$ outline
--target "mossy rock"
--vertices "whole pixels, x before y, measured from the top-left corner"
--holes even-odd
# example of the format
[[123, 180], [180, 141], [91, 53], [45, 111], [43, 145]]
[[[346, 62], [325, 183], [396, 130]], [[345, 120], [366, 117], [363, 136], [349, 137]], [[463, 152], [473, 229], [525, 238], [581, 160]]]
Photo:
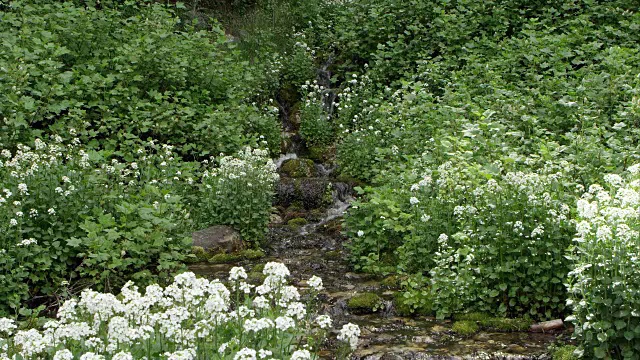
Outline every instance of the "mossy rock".
[[478, 332], [480, 328], [475, 321], [467, 320], [460, 321], [456, 321], [452, 326], [451, 330], [457, 334], [463, 336], [469, 336], [474, 334]]
[[252, 284], [262, 284], [267, 276], [262, 273], [262, 272], [253, 271], [247, 274], [247, 277], [248, 275], [247, 281]]
[[280, 173], [286, 176], [293, 178], [302, 178], [311, 177], [315, 176], [315, 169], [314, 162], [309, 159], [290, 159], [285, 161], [282, 165], [280, 169]]
[[242, 256], [240, 254], [236, 253], [221, 253], [213, 255], [209, 260], [209, 263], [217, 264], [221, 264], [235, 262], [242, 260]]
[[578, 360], [579, 358], [574, 353], [575, 349], [576, 351], [576, 346], [572, 345], [565, 345], [555, 348], [552, 352], [552, 359], [555, 360]]
[[463, 313], [455, 314], [453, 319], [461, 321], [463, 320], [480, 322], [488, 320], [493, 318], [492, 316], [486, 313], [478, 312], [472, 312], [468, 313]]
[[266, 264], [256, 264], [251, 270], [251, 272], [255, 272], [262, 273], [264, 269]]
[[346, 306], [354, 313], [359, 314], [373, 313], [381, 309], [382, 304], [381, 299], [377, 294], [369, 292], [357, 294], [350, 298]]
[[294, 218], [288, 221], [287, 223], [289, 227], [293, 229], [297, 229], [307, 224], [308, 222], [306, 219], [298, 217], [299, 218]]

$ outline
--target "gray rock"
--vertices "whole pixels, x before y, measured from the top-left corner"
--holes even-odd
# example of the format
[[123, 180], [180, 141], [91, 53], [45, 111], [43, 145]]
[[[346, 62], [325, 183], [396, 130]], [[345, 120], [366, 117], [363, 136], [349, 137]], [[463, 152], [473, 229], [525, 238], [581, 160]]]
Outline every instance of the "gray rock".
[[193, 242], [193, 246], [199, 246], [210, 252], [224, 252], [229, 253], [238, 251], [243, 249], [243, 243], [240, 235], [237, 231], [230, 227], [225, 225], [218, 225], [197, 231], [192, 234]]

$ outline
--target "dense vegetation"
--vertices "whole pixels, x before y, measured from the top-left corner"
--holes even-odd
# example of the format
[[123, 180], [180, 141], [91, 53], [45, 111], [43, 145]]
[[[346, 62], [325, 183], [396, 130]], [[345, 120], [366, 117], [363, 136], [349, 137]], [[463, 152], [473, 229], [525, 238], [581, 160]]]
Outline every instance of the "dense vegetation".
[[3, 150], [0, 165], [0, 270], [0, 314], [27, 314], [39, 304], [48, 304], [90, 284], [103, 291], [118, 289], [129, 279], [146, 282], [170, 278], [188, 255], [190, 231], [214, 224], [232, 224], [248, 240], [262, 241], [270, 215], [275, 168], [268, 158], [281, 152], [281, 118], [299, 118], [299, 133], [310, 152], [335, 153], [341, 177], [360, 184], [357, 197], [344, 220], [353, 267], [379, 275], [400, 274], [404, 277], [402, 302], [413, 311], [445, 318], [464, 311], [541, 320], [568, 316], [575, 327], [576, 351], [583, 358], [640, 359], [640, 240], [638, 164], [640, 160], [640, 18], [635, 0], [517, 1], [360, 0], [344, 1], [206, 1], [174, 6], [133, 3], [100, 5], [26, 1], [4, 6], [0, 17], [0, 146]]

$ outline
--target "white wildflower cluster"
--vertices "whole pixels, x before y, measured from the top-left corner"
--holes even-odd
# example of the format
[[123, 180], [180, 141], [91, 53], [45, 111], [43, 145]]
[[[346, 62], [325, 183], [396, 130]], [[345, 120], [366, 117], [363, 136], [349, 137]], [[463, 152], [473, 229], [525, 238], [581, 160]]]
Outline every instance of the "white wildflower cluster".
[[[124, 360], [135, 359], [134, 355], [151, 353], [151, 357], [180, 360], [201, 358], [206, 354], [216, 353], [225, 358], [236, 359], [312, 359], [311, 348], [296, 349], [290, 346], [292, 339], [305, 339], [312, 334], [324, 334], [331, 325], [331, 318], [322, 314], [313, 321], [308, 317], [306, 306], [299, 302], [300, 295], [295, 287], [286, 284], [290, 273], [285, 264], [270, 262], [265, 265], [263, 272], [266, 277], [264, 283], [256, 288], [256, 293], [248, 294], [238, 289], [234, 295], [221, 281], [199, 278], [189, 272], [175, 276], [174, 282], [165, 288], [151, 284], [142, 293], [131, 281], [123, 287], [120, 296], [84, 290], [79, 299], [71, 299], [62, 304], [55, 320], [48, 321], [42, 330], [33, 329], [16, 331], [14, 320], [0, 318], [0, 358], [40, 359], [47, 354], [53, 354], [54, 359], [113, 359]], [[339, 337], [353, 348], [357, 345], [359, 329], [351, 324], [344, 328]], [[228, 277], [232, 283], [242, 283], [246, 277], [246, 271], [240, 267], [234, 267]], [[307, 281], [315, 290], [322, 289], [322, 280], [315, 276]], [[150, 342], [163, 345], [149, 347]], [[252, 348], [259, 342], [263, 348]]]
[[[572, 320], [576, 326], [576, 336], [580, 339], [595, 333], [602, 342], [606, 341], [624, 343], [629, 339], [629, 329], [640, 329], [640, 299], [637, 295], [640, 290], [640, 225], [640, 178], [637, 164], [629, 168], [629, 175], [624, 177], [617, 174], [605, 175], [606, 188], [597, 184], [591, 185], [577, 202], [578, 217], [576, 227], [574, 262], [574, 268], [569, 274], [569, 296], [568, 304], [574, 309]], [[611, 313], [626, 315], [614, 331], [605, 332], [598, 324], [609, 321]]]

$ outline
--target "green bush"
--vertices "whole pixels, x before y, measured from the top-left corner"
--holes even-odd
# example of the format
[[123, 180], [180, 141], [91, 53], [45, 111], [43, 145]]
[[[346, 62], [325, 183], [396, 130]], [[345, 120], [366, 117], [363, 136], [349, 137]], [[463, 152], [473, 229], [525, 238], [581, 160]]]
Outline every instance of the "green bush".
[[205, 170], [199, 192], [192, 201], [197, 207], [193, 212], [195, 223], [200, 227], [222, 224], [229, 225], [239, 231], [245, 241], [259, 242], [264, 239], [270, 219], [272, 198], [274, 194], [274, 186], [279, 177], [274, 163], [268, 156], [268, 152], [264, 150], [246, 148], [235, 156], [225, 156], [215, 160], [219, 165]]
[[232, 153], [247, 145], [257, 145], [261, 134], [273, 150], [279, 149], [279, 126], [271, 104], [265, 110], [246, 102], [259, 94], [266, 98], [275, 65], [270, 61], [250, 63], [227, 41], [222, 30], [216, 25], [212, 31], [197, 31], [181, 22], [171, 8], [157, 4], [112, 6], [98, 10], [91, 7], [77, 7], [69, 3], [33, 3], [16, 1], [1, 14], [0, 35], [4, 42], [0, 55], [0, 112], [4, 118], [0, 125], [0, 145], [12, 147], [21, 142], [28, 142], [50, 131], [70, 141], [74, 136], [68, 130], [75, 127], [81, 140], [92, 148], [120, 149], [130, 137], [146, 140], [152, 138], [162, 143], [180, 144], [176, 151], [182, 155], [201, 157], [222, 152]]
[[300, 127], [299, 131], [301, 136], [309, 147], [316, 146], [324, 146], [330, 144], [334, 139], [333, 127], [330, 121], [329, 115], [326, 113], [324, 100], [330, 93], [322, 86], [315, 84], [307, 84], [302, 87], [309, 90], [305, 100], [300, 109]]
[[148, 146], [140, 148], [129, 162], [123, 162], [106, 152], [86, 151], [78, 145], [63, 143], [61, 137], [47, 143], [37, 139], [32, 148], [20, 144], [15, 154], [3, 149], [0, 164], [0, 182], [3, 188], [0, 197], [0, 229], [2, 233], [0, 258], [1, 278], [4, 285], [0, 292], [0, 313], [17, 312], [23, 304], [35, 297], [65, 296], [67, 289], [87, 280], [99, 289], [111, 290], [130, 279], [145, 281], [168, 276], [180, 269], [190, 242], [187, 232], [191, 224], [187, 205], [177, 189], [191, 177], [192, 165], [176, 161], [170, 147]]

